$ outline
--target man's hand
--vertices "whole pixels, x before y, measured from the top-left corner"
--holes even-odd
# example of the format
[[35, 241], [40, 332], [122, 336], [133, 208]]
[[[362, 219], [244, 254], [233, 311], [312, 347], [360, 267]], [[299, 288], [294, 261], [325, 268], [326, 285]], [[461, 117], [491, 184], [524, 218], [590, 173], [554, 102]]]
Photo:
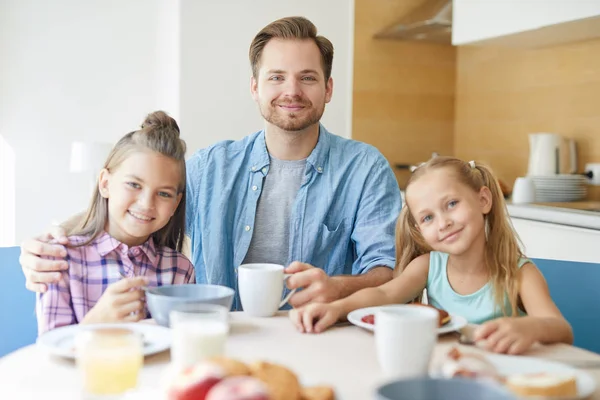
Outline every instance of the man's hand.
[[148, 278], [144, 276], [140, 276], [132, 278], [124, 278], [108, 287], [94, 307], [87, 313], [82, 322], [87, 323], [133, 322], [137, 322], [145, 317], [144, 308], [144, 292], [140, 287], [148, 284]]
[[[47, 289], [46, 283], [55, 283], [59, 281], [61, 276], [60, 271], [68, 269], [68, 263], [64, 260], [49, 260], [41, 258], [40, 256], [63, 258], [67, 255], [66, 251], [64, 247], [68, 242], [65, 231], [61, 226], [53, 226], [48, 232], [40, 236], [24, 241], [21, 246], [21, 252], [19, 260], [24, 274], [26, 278], [26, 288], [35, 292], [45, 292]], [[53, 240], [60, 244], [49, 244]]]
[[294, 274], [286, 280], [288, 289], [302, 288], [303, 290], [297, 292], [289, 299], [289, 304], [296, 308], [306, 304], [315, 302], [326, 303], [339, 299], [342, 292], [341, 284], [334, 278], [330, 277], [321, 269], [305, 263], [297, 262], [292, 262], [285, 270], [285, 274]]

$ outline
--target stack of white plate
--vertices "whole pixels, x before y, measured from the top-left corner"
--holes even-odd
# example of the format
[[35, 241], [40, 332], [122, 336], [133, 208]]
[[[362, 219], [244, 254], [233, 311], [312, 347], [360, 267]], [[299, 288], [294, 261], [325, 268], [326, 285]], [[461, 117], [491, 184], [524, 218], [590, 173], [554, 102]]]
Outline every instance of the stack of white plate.
[[584, 199], [587, 193], [586, 178], [581, 175], [571, 175], [563, 174], [561, 175], [537, 176], [531, 176], [534, 183], [536, 191], [535, 202], [565, 202], [576, 201]]

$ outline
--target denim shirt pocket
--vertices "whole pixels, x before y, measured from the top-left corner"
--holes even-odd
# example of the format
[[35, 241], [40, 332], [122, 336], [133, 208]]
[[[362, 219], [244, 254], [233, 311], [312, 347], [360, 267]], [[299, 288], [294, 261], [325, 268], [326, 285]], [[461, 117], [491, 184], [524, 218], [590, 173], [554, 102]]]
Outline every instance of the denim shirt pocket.
[[349, 220], [345, 218], [337, 221], [326, 221], [320, 225], [315, 241], [315, 245], [313, 255], [313, 265], [323, 268], [328, 275], [335, 275], [344, 273], [345, 266], [350, 248], [350, 229], [351, 225]]

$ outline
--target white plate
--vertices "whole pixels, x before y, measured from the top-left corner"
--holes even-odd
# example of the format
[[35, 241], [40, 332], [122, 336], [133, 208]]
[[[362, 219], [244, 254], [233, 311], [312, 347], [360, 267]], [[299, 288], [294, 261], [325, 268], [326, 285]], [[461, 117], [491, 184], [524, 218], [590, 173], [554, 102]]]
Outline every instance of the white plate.
[[532, 180], [537, 181], [560, 181], [558, 180], [565, 181], [584, 181], [585, 179], [586, 178], [582, 175], [572, 174], [562, 174], [558, 175], [536, 176], [531, 176]]
[[565, 194], [571, 195], [574, 194], [583, 194], [585, 195], [587, 191], [585, 189], [583, 190], [578, 190], [558, 189], [551, 189], [553, 190], [545, 189], [536, 189], [536, 194], [551, 194], [549, 195], [558, 194], [558, 195]]
[[144, 343], [143, 350], [144, 356], [155, 354], [163, 351], [169, 348], [171, 343], [171, 332], [168, 328], [158, 325], [143, 323], [122, 323], [118, 324], [78, 325], [71, 325], [62, 327], [49, 331], [38, 337], [36, 342], [38, 346], [42, 347], [51, 354], [63, 357], [75, 359], [74, 338], [77, 333], [84, 330], [112, 327], [130, 329], [142, 334]]
[[[353, 311], [348, 314], [347, 318], [349, 322], [355, 325], [374, 332], [374, 325], [362, 321], [362, 318], [367, 315], [375, 314], [377, 310], [384, 308], [392, 308], [396, 305], [389, 305], [387, 306], [371, 307], [358, 309]], [[456, 331], [467, 325], [468, 321], [464, 317], [456, 315], [450, 314], [451, 318], [450, 322], [437, 329], [438, 334], [442, 334], [450, 332]]]
[[536, 185], [535, 188], [536, 191], [551, 191], [556, 192], [569, 191], [573, 192], [574, 191], [576, 192], [587, 191], [587, 188], [583, 187], [579, 187], [557, 186], [542, 186]]
[[562, 374], [575, 377], [577, 382], [578, 392], [578, 398], [585, 398], [595, 392], [596, 388], [596, 384], [592, 376], [586, 372], [577, 369], [562, 363], [550, 361], [532, 357], [518, 356], [512, 356], [496, 354], [486, 354], [487, 359], [495, 365], [500, 375], [507, 376], [513, 374], [525, 374], [542, 372]]

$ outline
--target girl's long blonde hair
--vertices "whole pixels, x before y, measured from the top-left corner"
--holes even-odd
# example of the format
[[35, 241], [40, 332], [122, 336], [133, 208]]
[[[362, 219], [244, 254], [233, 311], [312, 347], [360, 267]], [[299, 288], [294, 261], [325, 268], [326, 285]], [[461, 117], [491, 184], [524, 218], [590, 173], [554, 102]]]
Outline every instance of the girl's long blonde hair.
[[[438, 156], [433, 158], [415, 169], [408, 181], [406, 188], [406, 194], [410, 189], [410, 185], [431, 170], [446, 168], [451, 172], [448, 176], [453, 176], [479, 194], [482, 187], [487, 187], [492, 193], [492, 204], [489, 213], [485, 215], [486, 229], [485, 261], [492, 283], [495, 303], [506, 316], [508, 311], [505, 305], [505, 294], [507, 295], [512, 315], [517, 315], [519, 286], [519, 259], [524, 256], [519, 246], [520, 241], [510, 221], [503, 195], [499, 183], [489, 167], [474, 162], [468, 163], [453, 157]], [[417, 223], [406, 204], [402, 210], [396, 226], [396, 258], [397, 262], [394, 273], [396, 275], [402, 272], [411, 261], [417, 257], [432, 251], [431, 247], [427, 244], [417, 228]]]
[[[161, 247], [166, 246], [181, 252], [185, 231], [186, 176], [185, 156], [186, 150], [186, 142], [180, 138], [180, 132], [176, 121], [163, 111], [157, 111], [148, 115], [142, 124], [141, 129], [127, 134], [118, 141], [111, 151], [103, 167], [110, 171], [116, 169], [131, 153], [141, 151], [152, 151], [157, 152], [176, 161], [179, 165], [181, 175], [177, 189], [178, 194], [182, 194], [181, 200], [174, 214], [164, 227], [151, 235], [155, 245]], [[101, 195], [97, 184], [91, 202], [81, 222], [67, 233], [71, 235], [90, 236], [85, 242], [77, 246], [83, 246], [92, 242], [104, 231], [108, 216], [108, 200]]]

